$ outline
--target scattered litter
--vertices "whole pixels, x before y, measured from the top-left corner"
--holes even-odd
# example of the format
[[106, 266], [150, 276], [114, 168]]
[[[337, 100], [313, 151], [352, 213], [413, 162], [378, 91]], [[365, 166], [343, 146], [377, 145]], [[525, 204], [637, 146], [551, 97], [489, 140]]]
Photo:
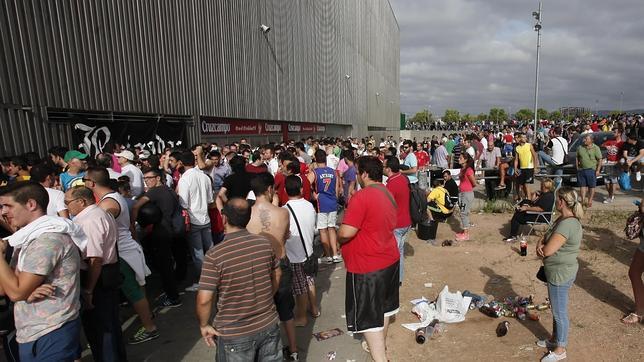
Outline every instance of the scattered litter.
[[420, 328], [425, 328], [435, 319], [445, 323], [455, 323], [463, 321], [470, 305], [472, 298], [462, 296], [460, 292], [450, 293], [447, 284], [440, 293], [436, 302], [430, 302], [424, 297], [410, 301], [414, 306], [411, 311], [418, 319], [419, 323], [410, 323], [402, 324], [403, 327], [414, 332]]
[[533, 321], [539, 321], [540, 317], [536, 311], [542, 311], [550, 308], [549, 300], [536, 306], [533, 302], [533, 296], [531, 295], [527, 297], [521, 297], [517, 296], [513, 297], [506, 297], [504, 301], [496, 301], [494, 300], [479, 307], [479, 309], [482, 313], [494, 318], [505, 317], [518, 318], [516, 319], [524, 320], [529, 319]]
[[342, 313], [341, 318], [346, 319], [346, 315], [344, 313], [343, 315]]
[[454, 242], [453, 240], [444, 240], [441, 245], [443, 247], [447, 246], [451, 246], [455, 243]]
[[431, 288], [433, 287], [433, 283], [425, 283], [424, 286], [426, 288]]
[[338, 328], [334, 328], [334, 329], [324, 331], [316, 333], [313, 334], [317, 341], [323, 341], [333, 337], [339, 336], [345, 333], [342, 330]]
[[336, 356], [337, 355], [335, 351], [332, 351], [327, 353], [327, 359], [330, 360], [335, 360]]

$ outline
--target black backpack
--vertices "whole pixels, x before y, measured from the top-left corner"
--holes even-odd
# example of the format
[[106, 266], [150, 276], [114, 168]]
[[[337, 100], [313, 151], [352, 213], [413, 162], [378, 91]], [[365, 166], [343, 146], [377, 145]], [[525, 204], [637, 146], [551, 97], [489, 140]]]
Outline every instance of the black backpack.
[[412, 224], [416, 224], [427, 220], [427, 203], [426, 194], [424, 190], [420, 188], [417, 184], [413, 184], [409, 183], [410, 191], [410, 213]]

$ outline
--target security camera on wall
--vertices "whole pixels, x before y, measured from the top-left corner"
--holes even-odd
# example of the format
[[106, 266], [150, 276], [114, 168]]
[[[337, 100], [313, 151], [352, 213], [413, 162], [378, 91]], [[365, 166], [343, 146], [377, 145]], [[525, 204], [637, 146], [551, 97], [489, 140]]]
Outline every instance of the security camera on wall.
[[269, 33], [271, 29], [269, 26], [263, 24], [260, 26], [260, 30], [265, 34]]

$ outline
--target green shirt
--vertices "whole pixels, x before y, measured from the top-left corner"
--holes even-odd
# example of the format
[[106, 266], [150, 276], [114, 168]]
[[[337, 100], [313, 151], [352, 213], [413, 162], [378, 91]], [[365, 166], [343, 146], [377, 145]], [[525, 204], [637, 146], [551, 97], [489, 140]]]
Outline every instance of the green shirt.
[[577, 259], [583, 233], [582, 226], [578, 219], [573, 217], [569, 217], [558, 222], [555, 229], [547, 232], [544, 240], [549, 240], [552, 234], [556, 233], [561, 235], [567, 240], [556, 253], [544, 259], [544, 265], [546, 276], [548, 282], [556, 285], [560, 285], [570, 280], [576, 276], [578, 269], [578, 263]]
[[597, 169], [598, 162], [602, 159], [601, 149], [594, 143], [589, 150], [585, 145], [583, 145], [577, 148], [577, 154], [578, 164], [580, 165], [579, 169]]
[[449, 155], [453, 154], [452, 153], [452, 151], [455, 145], [455, 141], [451, 139], [450, 139], [444, 143], [446, 144], [444, 145]]

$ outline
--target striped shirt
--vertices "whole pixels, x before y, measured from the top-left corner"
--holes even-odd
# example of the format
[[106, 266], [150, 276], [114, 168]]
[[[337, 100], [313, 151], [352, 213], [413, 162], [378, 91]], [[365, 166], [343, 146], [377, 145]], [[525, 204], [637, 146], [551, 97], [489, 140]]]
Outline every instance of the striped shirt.
[[277, 323], [277, 315], [273, 297], [271, 275], [274, 269], [279, 268], [279, 261], [275, 256], [272, 246], [269, 240], [263, 236], [251, 234], [246, 229], [226, 235], [223, 241], [208, 251], [205, 256], [199, 285], [199, 289], [213, 291], [217, 294], [217, 312], [213, 324], [214, 328], [225, 337], [239, 337], [252, 335], [265, 329]]

